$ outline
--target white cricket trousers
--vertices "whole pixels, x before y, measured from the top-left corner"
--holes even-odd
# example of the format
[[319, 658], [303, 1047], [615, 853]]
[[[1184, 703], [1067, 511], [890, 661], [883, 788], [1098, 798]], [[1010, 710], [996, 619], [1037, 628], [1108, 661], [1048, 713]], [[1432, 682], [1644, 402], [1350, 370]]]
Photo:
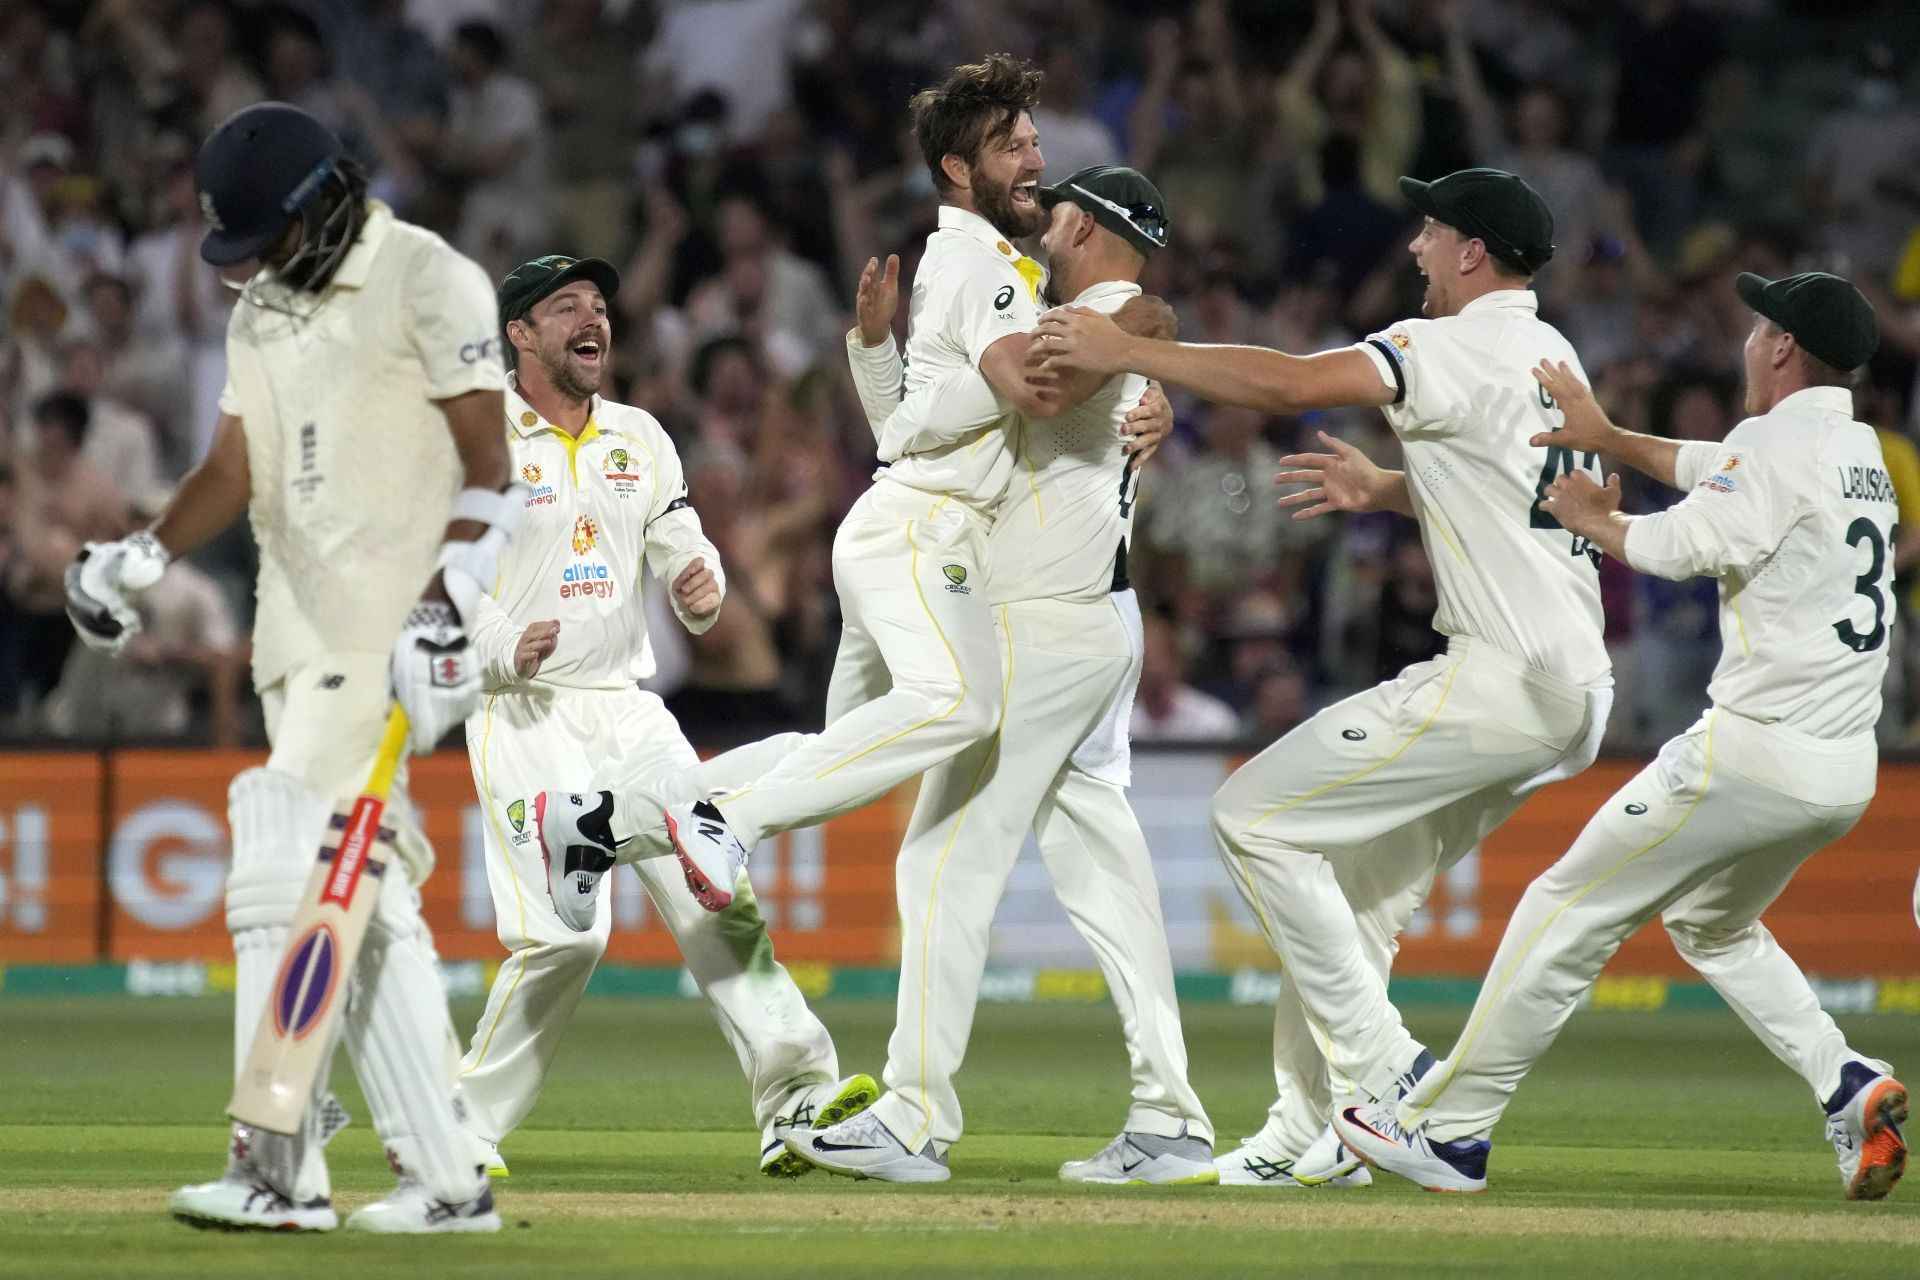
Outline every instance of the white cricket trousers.
[[[533, 816], [534, 798], [541, 790], [593, 790], [641, 786], [667, 804], [692, 799], [760, 772], [802, 737], [788, 734], [702, 764], [660, 699], [638, 689], [578, 690], [534, 683], [489, 695], [466, 728], [476, 787], [486, 814], [487, 866], [501, 943], [508, 949], [462, 1065], [462, 1079], [480, 1135], [498, 1143], [517, 1126], [533, 1106], [567, 1025], [607, 944], [612, 922], [610, 895], [603, 893], [593, 930], [574, 933], [553, 912]], [[776, 960], [752, 892], [739, 892], [726, 911], [708, 913], [693, 900], [675, 859], [656, 856], [633, 862], [653, 905], [671, 932], [748, 1078], [756, 1121], [764, 1128], [794, 1089], [838, 1078], [835, 1046], [785, 969]]]
[[876, 1115], [911, 1150], [930, 1140], [942, 1151], [962, 1136], [962, 1114], [953, 1081], [967, 1046], [989, 947], [992, 918], [1028, 830], [1033, 830], [1059, 900], [1094, 952], [1123, 1021], [1133, 1080], [1133, 1101], [1124, 1128], [1172, 1138], [1182, 1131], [1212, 1141], [1212, 1126], [1191, 1086], [1167, 942], [1149, 849], [1125, 796], [1127, 715], [1141, 666], [1138, 602], [1129, 591], [1096, 603], [1033, 601], [996, 606], [994, 619], [1003, 670], [1003, 710], [997, 733], [927, 772], [895, 870], [902, 937], [896, 1024]]
[[1590, 820], [1568, 852], [1529, 886], [1509, 922], [1475, 1007], [1451, 1055], [1402, 1103], [1401, 1114], [1437, 1141], [1489, 1135], [1521, 1079], [1553, 1041], [1577, 1002], [1624, 940], [1659, 913], [1675, 946], [1773, 1053], [1802, 1076], [1818, 1100], [1837, 1089], [1843, 1062], [1857, 1058], [1887, 1072], [1887, 1065], [1853, 1052], [1794, 962], [1758, 920], [1806, 859], [1847, 832], [1864, 811], [1874, 785], [1876, 754], [1872, 735], [1836, 744], [1713, 709], [1615, 794]]
[[961, 501], [931, 496], [881, 478], [857, 501], [839, 528], [833, 551], [834, 577], [843, 615], [843, 632], [833, 679], [835, 703], [851, 708], [837, 718], [830, 712], [825, 730], [749, 785], [716, 801], [736, 836], [750, 849], [766, 835], [823, 822], [857, 808], [990, 735], [1000, 717], [1000, 672], [990, 608], [982, 597], [988, 524]]
[[1296, 1158], [1320, 1135], [1336, 1094], [1383, 1095], [1420, 1051], [1387, 996], [1387, 978], [1401, 932], [1438, 874], [1473, 848], [1520, 805], [1524, 785], [1582, 742], [1589, 715], [1588, 691], [1545, 674], [1486, 644], [1454, 638], [1446, 655], [1408, 667], [1398, 678], [1326, 708], [1246, 763], [1217, 792], [1211, 808], [1216, 847], [1285, 970], [1272, 1039], [1278, 1095], [1264, 1130], [1269, 1141]]

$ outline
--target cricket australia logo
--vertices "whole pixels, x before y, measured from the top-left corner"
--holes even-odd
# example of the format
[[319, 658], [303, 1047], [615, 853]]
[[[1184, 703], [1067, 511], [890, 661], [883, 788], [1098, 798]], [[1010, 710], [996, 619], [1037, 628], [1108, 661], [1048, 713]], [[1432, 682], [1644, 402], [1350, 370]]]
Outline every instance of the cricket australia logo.
[[525, 829], [525, 800], [516, 798], [507, 808], [506, 812], [508, 819], [516, 833], [522, 833]]
[[640, 478], [634, 466], [634, 460], [630, 452], [623, 447], [617, 447], [610, 450], [603, 460], [604, 476], [613, 486], [616, 493], [625, 498], [637, 493], [637, 483]]
[[205, 220], [212, 230], [224, 232], [226, 229], [218, 214], [210, 194], [202, 190], [199, 194], [200, 207]]
[[949, 584], [946, 589], [950, 592], [960, 594], [970, 594], [970, 588], [966, 584], [968, 577], [968, 571], [966, 567], [956, 564], [949, 564], [942, 567], [942, 572], [948, 580]]
[[597, 523], [590, 516], [582, 515], [575, 520], [571, 538], [571, 548], [576, 555], [584, 555], [597, 544], [600, 534]]

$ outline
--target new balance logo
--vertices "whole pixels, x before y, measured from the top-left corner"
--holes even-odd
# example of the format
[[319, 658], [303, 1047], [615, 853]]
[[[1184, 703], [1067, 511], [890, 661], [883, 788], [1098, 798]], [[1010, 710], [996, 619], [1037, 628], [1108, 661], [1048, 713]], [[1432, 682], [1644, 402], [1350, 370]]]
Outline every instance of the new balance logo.
[[699, 834], [710, 839], [719, 839], [725, 834], [725, 830], [722, 826], [703, 820], [699, 827]]
[[318, 680], [317, 687], [323, 690], [336, 690], [342, 687], [345, 681], [345, 676], [341, 674], [325, 674]]

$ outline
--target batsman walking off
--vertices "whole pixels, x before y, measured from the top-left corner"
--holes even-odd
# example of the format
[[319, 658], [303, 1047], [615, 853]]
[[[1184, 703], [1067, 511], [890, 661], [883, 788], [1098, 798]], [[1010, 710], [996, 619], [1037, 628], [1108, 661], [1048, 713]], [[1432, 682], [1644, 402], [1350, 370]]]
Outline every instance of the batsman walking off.
[[1338, 441], [1292, 476], [1317, 483], [1295, 499], [1310, 512], [1393, 508], [1416, 519], [1437, 581], [1436, 629], [1449, 638], [1447, 653], [1317, 714], [1241, 768], [1213, 798], [1215, 844], [1286, 972], [1273, 1031], [1278, 1097], [1260, 1134], [1218, 1159], [1223, 1181], [1283, 1188], [1366, 1179], [1327, 1126], [1335, 1096], [1382, 1097], [1403, 1088], [1433, 1063], [1387, 998], [1386, 979], [1399, 934], [1437, 875], [1508, 817], [1532, 788], [1583, 769], [1595, 755], [1612, 694], [1594, 552], [1535, 508], [1546, 484], [1576, 466], [1597, 471], [1597, 458], [1532, 440], [1557, 426], [1555, 409], [1531, 375], [1541, 358], [1578, 364], [1564, 337], [1539, 319], [1529, 277], [1552, 256], [1552, 214], [1528, 184], [1503, 171], [1476, 169], [1400, 186], [1425, 223], [1409, 248], [1426, 279], [1425, 319], [1402, 321], [1350, 348], [1301, 358], [1259, 348], [1199, 346], [1129, 339], [1103, 317], [1065, 309], [1042, 320], [1051, 366], [1107, 372], [1130, 369], [1218, 400], [1287, 414], [1340, 406], [1380, 406], [1404, 446], [1406, 472], [1381, 472]]
[[[323, 125], [286, 103], [243, 109], [207, 138], [194, 171], [209, 226], [201, 256], [220, 267], [258, 263], [228, 326], [228, 378], [211, 449], [152, 528], [118, 543], [90, 546], [69, 573], [69, 611], [86, 643], [118, 652], [139, 625], [127, 597], [153, 584], [169, 557], [187, 554], [247, 511], [261, 552], [252, 663], [272, 751], [265, 766], [240, 773], [229, 792], [232, 856], [225, 906], [236, 957], [235, 1064], [244, 1063], [333, 807], [362, 789], [394, 699], [408, 713], [413, 750], [425, 753], [474, 709], [481, 687], [466, 633], [501, 545], [521, 521], [523, 496], [510, 489], [502, 422], [504, 381], [489, 281], [479, 267], [366, 195], [365, 177]], [[399, 1187], [346, 1220], [348, 1229], [407, 1233], [498, 1230], [481, 1141], [468, 1125], [455, 1074], [458, 1055], [432, 941], [420, 914], [418, 888], [434, 862], [400, 782], [386, 808], [398, 845], [346, 995], [343, 1037]], [[196, 1225], [325, 1231], [336, 1225], [322, 1145], [345, 1120], [322, 1070], [301, 1131], [289, 1137], [236, 1125], [223, 1178], [175, 1193], [173, 1214]]]
[[1881, 690], [1891, 648], [1894, 493], [1874, 429], [1853, 419], [1852, 374], [1875, 354], [1879, 325], [1867, 300], [1845, 280], [1817, 271], [1772, 281], [1743, 273], [1736, 292], [1756, 316], [1744, 349], [1747, 417], [1721, 442], [1679, 442], [1622, 431], [1609, 422], [1571, 368], [1543, 364], [1540, 383], [1566, 410], [1562, 436], [1578, 449], [1606, 454], [1688, 495], [1663, 513], [1623, 516], [1617, 478], [1602, 489], [1581, 473], [1547, 486], [1545, 511], [1633, 570], [1673, 580], [1718, 578], [1722, 655], [1709, 685], [1710, 709], [1597, 811], [1565, 856], [1529, 886], [1506, 929], [1473, 1011], [1451, 1055], [1402, 1099], [1342, 1108], [1335, 1123], [1343, 1139], [1367, 1160], [1435, 1190], [1483, 1191], [1492, 1132], [1517, 1087], [1622, 942], [1659, 914], [1675, 947], [1773, 1053], [1802, 1076], [1822, 1110], [1848, 1199], [1883, 1199], [1905, 1171], [1908, 1094], [1886, 1063], [1853, 1051], [1799, 969], [1759, 919], [1803, 862], [1852, 828], [1875, 793]]

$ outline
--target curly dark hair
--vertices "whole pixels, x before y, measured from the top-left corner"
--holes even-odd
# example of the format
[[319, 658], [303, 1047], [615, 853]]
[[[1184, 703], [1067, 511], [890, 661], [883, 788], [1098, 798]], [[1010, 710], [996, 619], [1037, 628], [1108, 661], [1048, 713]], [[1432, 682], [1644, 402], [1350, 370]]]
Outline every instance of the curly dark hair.
[[976, 165], [985, 144], [1011, 134], [1021, 114], [1033, 110], [1039, 99], [1045, 75], [1035, 64], [1007, 53], [989, 54], [982, 62], [957, 66], [939, 85], [922, 90], [912, 98], [909, 109], [915, 133], [938, 192], [944, 195], [954, 187], [942, 164], [945, 157], [955, 155], [971, 166]]

